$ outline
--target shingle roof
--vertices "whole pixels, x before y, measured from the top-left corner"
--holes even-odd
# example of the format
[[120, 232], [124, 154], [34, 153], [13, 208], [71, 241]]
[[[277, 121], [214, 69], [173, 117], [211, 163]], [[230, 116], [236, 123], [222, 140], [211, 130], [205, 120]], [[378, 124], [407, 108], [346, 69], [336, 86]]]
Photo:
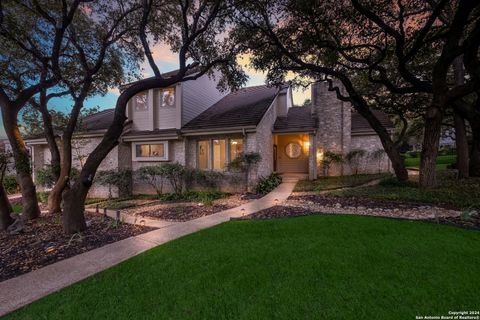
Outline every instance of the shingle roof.
[[88, 131], [101, 130], [108, 129], [113, 120], [114, 113], [114, 109], [107, 109], [88, 116], [82, 119], [80, 131]]
[[288, 112], [286, 117], [278, 117], [274, 125], [274, 132], [290, 132], [311, 130], [315, 129], [317, 124], [315, 119], [312, 115], [312, 106], [305, 106], [303, 107], [293, 107], [289, 108]]
[[144, 130], [130, 131], [123, 136], [133, 136], [152, 135], [176, 135], [180, 134], [180, 130], [176, 129], [156, 129], [152, 130]]
[[187, 130], [217, 129], [229, 127], [257, 126], [261, 119], [273, 101], [278, 92], [278, 88], [263, 85], [244, 88], [229, 94], [205, 111], [185, 125], [182, 129]]
[[[373, 130], [367, 120], [357, 112], [352, 112], [351, 123], [351, 132], [354, 133], [373, 131]], [[373, 113], [386, 128], [389, 129], [393, 128], [394, 126], [387, 114], [381, 111], [377, 110], [373, 110]]]

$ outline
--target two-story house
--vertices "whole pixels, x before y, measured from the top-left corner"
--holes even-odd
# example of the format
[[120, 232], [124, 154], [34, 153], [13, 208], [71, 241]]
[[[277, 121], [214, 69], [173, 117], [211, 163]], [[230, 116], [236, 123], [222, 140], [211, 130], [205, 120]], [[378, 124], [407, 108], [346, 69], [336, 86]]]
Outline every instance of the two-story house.
[[[379, 139], [364, 119], [352, 110], [350, 105], [337, 99], [335, 93], [328, 91], [325, 83], [319, 82], [312, 86], [312, 106], [299, 107], [293, 106], [292, 93], [290, 86], [270, 87], [264, 85], [244, 88], [234, 92], [222, 92], [218, 90], [216, 81], [206, 75], [196, 80], [179, 83], [169, 88], [148, 90], [137, 95], [128, 104], [128, 121], [118, 145], [102, 163], [99, 169], [128, 168], [135, 170], [143, 166], [155, 165], [164, 162], [177, 162], [188, 167], [204, 170], [227, 171], [228, 163], [243, 152], [258, 152], [262, 159], [253, 169], [249, 177], [249, 184], [253, 185], [259, 177], [268, 175], [273, 172], [302, 174], [305, 178], [314, 179], [323, 173], [321, 167], [325, 151], [332, 151], [346, 155], [352, 149], [364, 149], [371, 152], [382, 147]], [[83, 120], [83, 131], [77, 134], [74, 145], [74, 165], [79, 169], [88, 155], [99, 143], [113, 118], [113, 109], [102, 111]], [[35, 171], [49, 163], [50, 155], [44, 138], [27, 140], [31, 149]], [[364, 161], [360, 172], [372, 172], [387, 171], [391, 168], [387, 156], [379, 161]], [[222, 185], [225, 190], [242, 190], [241, 179], [231, 179]], [[330, 175], [350, 174], [346, 164], [336, 164], [329, 171]], [[133, 193], [150, 193], [154, 191], [147, 185], [134, 180]], [[90, 196], [106, 196], [107, 190], [95, 184]], [[377, 113], [382, 122], [391, 129], [392, 124], [385, 114]]]

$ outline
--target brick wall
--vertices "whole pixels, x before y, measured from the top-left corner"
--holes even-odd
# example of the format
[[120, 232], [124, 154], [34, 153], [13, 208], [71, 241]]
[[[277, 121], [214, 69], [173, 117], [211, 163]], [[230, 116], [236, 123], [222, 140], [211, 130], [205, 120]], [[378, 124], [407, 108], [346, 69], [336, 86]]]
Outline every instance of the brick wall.
[[[316, 138], [317, 142], [317, 151], [322, 152], [329, 151], [342, 154], [346, 154], [350, 150], [351, 136], [351, 108], [350, 104], [340, 101], [336, 96], [335, 92], [328, 91], [328, 86], [327, 82], [318, 82], [312, 85], [312, 100], [313, 110], [318, 118], [318, 129]], [[344, 165], [338, 164], [330, 166], [329, 175], [340, 175], [344, 173]], [[318, 174], [322, 174], [323, 170], [319, 162], [317, 169]]]

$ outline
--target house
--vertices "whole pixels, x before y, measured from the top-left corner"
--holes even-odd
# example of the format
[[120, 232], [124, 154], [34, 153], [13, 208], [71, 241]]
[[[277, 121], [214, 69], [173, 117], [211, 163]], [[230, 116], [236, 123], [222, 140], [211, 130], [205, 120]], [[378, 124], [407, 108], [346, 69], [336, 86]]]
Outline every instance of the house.
[[[321, 166], [327, 151], [345, 154], [352, 150], [361, 149], [371, 152], [381, 149], [381, 144], [375, 133], [364, 119], [351, 109], [350, 105], [337, 99], [334, 92], [328, 91], [325, 83], [319, 82], [312, 85], [312, 102], [310, 106], [298, 107], [293, 105], [291, 88], [287, 85], [276, 88], [263, 85], [243, 88], [234, 92], [222, 92], [217, 89], [217, 81], [203, 75], [199, 79], [177, 84], [169, 88], [148, 90], [132, 98], [127, 107], [128, 120], [118, 146], [105, 159], [99, 169], [126, 168], [136, 170], [144, 166], [154, 165], [164, 162], [176, 162], [192, 168], [225, 172], [226, 176], [232, 175], [227, 170], [228, 163], [242, 153], [257, 152], [261, 155], [261, 161], [251, 170], [248, 183], [252, 186], [258, 178], [276, 172], [283, 174], [301, 174], [306, 178], [313, 179], [325, 173]], [[99, 112], [84, 119], [82, 132], [77, 134], [74, 146], [74, 166], [81, 167], [87, 156], [100, 142], [113, 117], [113, 109]], [[27, 141], [32, 150], [34, 171], [43, 168], [51, 159], [44, 137]], [[365, 155], [358, 172], [376, 172], [391, 170], [387, 156], [370, 162]], [[243, 190], [243, 180], [238, 177], [224, 181], [221, 187], [230, 191]], [[346, 163], [338, 163], [331, 166], [328, 175], [350, 174], [351, 170]], [[133, 193], [150, 193], [154, 191], [147, 185], [133, 180]], [[90, 196], [105, 196], [108, 191], [94, 183]], [[392, 124], [385, 114], [376, 112], [382, 122], [391, 130]]]
[[15, 174], [14, 161], [12, 153], [12, 148], [10, 142], [6, 139], [0, 139], [0, 153], [5, 153], [9, 156], [8, 165], [6, 168], [6, 175], [11, 175]]

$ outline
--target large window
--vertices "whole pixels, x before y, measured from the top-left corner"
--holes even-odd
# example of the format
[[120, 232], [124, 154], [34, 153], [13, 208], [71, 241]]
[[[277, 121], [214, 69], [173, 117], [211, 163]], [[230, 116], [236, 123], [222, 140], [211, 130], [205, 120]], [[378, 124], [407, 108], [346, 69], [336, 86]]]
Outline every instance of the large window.
[[139, 161], [161, 161], [168, 160], [168, 142], [159, 142], [157, 143], [151, 143], [147, 144], [141, 143], [134, 143], [134, 160]]
[[198, 168], [204, 170], [225, 170], [229, 162], [238, 157], [244, 150], [244, 146], [243, 139], [213, 139], [211, 140], [204, 140], [198, 141]]
[[210, 150], [209, 145], [210, 141], [206, 140], [204, 140], [198, 142], [198, 159], [199, 157], [198, 168], [204, 170], [210, 169], [209, 168]]
[[235, 159], [241, 154], [243, 153], [243, 139], [230, 139], [230, 161], [231, 161]]
[[160, 106], [163, 107], [175, 107], [175, 88], [171, 87], [172, 88], [165, 88], [160, 90]]
[[214, 140], [212, 141], [213, 145], [213, 169], [216, 170], [221, 170], [225, 169], [226, 159], [226, 141], [224, 140]]
[[134, 107], [135, 111], [147, 111], [148, 109], [148, 98], [147, 92], [142, 92], [134, 96]]

